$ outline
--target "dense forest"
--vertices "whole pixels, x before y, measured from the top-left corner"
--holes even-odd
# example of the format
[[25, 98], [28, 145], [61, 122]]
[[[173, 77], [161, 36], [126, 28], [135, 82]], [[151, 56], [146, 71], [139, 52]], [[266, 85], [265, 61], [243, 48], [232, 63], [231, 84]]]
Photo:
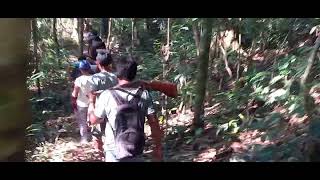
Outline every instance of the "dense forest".
[[[5, 108], [6, 100], [0, 101], [0, 111], [15, 122], [3, 127], [14, 127], [21, 130], [26, 124], [25, 134], [17, 133], [10, 146], [0, 152], [0, 157], [4, 159], [11, 155], [15, 159], [23, 159], [22, 151], [25, 161], [37, 162], [86, 161], [102, 161], [101, 156], [90, 144], [82, 145], [78, 143], [79, 131], [71, 105], [72, 83], [69, 78], [73, 63], [88, 50], [88, 46], [84, 39], [90, 28], [97, 31], [115, 61], [119, 55], [128, 54], [138, 62], [137, 78], [148, 81], [155, 80], [169, 82], [177, 84], [178, 96], [173, 98], [156, 91], [150, 91], [156, 111], [159, 123], [164, 132], [162, 143], [164, 161], [195, 162], [307, 162], [320, 160], [320, 110], [317, 106], [320, 102], [320, 63], [320, 36], [320, 18], [35, 18], [31, 20], [0, 20], [2, 31], [1, 39], [6, 41], [6, 32], [15, 33], [14, 42], [8, 43], [8, 47], [1, 46], [2, 57], [12, 57], [12, 65], [0, 64], [0, 72], [5, 69], [25, 69], [25, 77], [17, 76], [17, 72], [13, 71], [3, 76], [13, 80], [6, 85], [16, 89], [8, 92], [1, 88], [1, 92], [6, 92], [8, 98], [17, 98], [26, 85], [28, 92], [26, 102], [19, 102], [19, 108]], [[146, 123], [147, 141], [143, 156], [148, 161], [152, 161], [151, 154], [150, 129]], [[23, 49], [22, 45], [28, 47], [26, 52], [15, 50], [15, 57], [10, 56], [14, 49]], [[17, 63], [21, 58], [26, 60], [26, 65]], [[13, 147], [20, 147], [15, 153]], [[4, 25], [10, 21], [11, 25]], [[26, 112], [29, 107], [31, 113]], [[1, 128], [0, 132], [6, 131]]]

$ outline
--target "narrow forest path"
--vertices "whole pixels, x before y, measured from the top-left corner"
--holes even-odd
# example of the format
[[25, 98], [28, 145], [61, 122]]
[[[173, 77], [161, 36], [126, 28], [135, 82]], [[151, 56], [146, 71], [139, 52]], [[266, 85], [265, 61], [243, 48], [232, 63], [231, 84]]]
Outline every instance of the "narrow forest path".
[[[170, 162], [217, 162], [262, 161], [298, 161], [303, 159], [303, 154], [302, 150], [307, 138], [306, 134], [308, 126], [303, 117], [299, 118], [281, 119], [282, 123], [274, 124], [265, 124], [263, 128], [249, 129], [245, 129], [235, 134], [225, 134], [217, 133], [218, 128], [217, 121], [206, 121], [205, 130], [195, 136], [191, 134], [189, 129], [193, 116], [193, 112], [189, 111], [184, 114], [170, 114], [168, 121], [168, 127], [163, 127], [168, 134], [163, 142], [165, 161]], [[70, 102], [71, 84], [66, 80], [61, 84], [55, 84], [56, 88], [52, 86], [50, 89], [55, 91], [65, 97], [64, 101], [57, 111], [58, 115], [46, 121], [44, 131], [46, 140], [27, 152], [28, 161], [37, 162], [103, 162], [103, 157], [100, 152], [94, 150], [92, 142], [82, 145], [79, 142], [79, 129], [73, 113], [66, 115], [66, 108]], [[217, 105], [205, 108], [205, 119], [222, 119], [228, 114], [222, 115], [226, 112], [226, 108], [221, 107], [217, 101]], [[150, 135], [150, 128], [146, 125], [146, 133], [148, 137], [144, 154], [146, 161], [151, 161], [152, 145]], [[77, 47], [69, 49], [70, 52], [69, 61], [76, 61], [78, 52]], [[62, 90], [58, 87], [66, 86], [66, 89]], [[273, 111], [284, 112], [280, 108]]]

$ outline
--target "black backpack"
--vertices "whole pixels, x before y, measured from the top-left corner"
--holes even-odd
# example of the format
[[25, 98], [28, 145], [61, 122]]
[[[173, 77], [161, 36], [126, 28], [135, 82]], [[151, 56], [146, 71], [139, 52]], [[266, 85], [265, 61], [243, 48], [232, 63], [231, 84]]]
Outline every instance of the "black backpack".
[[[144, 126], [145, 120], [144, 114], [142, 110], [140, 98], [144, 90], [145, 89], [139, 88], [136, 94], [132, 94], [124, 89], [116, 87], [109, 90], [116, 101], [118, 106], [116, 115], [115, 124], [114, 135], [116, 148], [115, 153], [116, 158], [119, 159], [134, 157], [143, 153], [145, 142]], [[129, 101], [128, 101], [117, 94], [116, 89], [128, 93], [134, 97]]]

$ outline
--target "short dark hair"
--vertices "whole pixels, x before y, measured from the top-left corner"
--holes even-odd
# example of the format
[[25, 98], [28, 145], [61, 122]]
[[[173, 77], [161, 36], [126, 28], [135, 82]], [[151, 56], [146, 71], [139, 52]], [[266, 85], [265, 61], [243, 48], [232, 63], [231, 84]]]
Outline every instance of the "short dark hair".
[[97, 50], [98, 54], [96, 58], [97, 62], [101, 65], [105, 67], [111, 64], [112, 64], [113, 60], [111, 54], [107, 52], [105, 51], [107, 50]]
[[97, 36], [98, 36], [98, 31], [94, 29], [91, 30], [92, 35]]
[[84, 55], [78, 57], [78, 61], [85, 60], [86, 60], [86, 56]]
[[117, 62], [116, 65], [116, 73], [117, 77], [121, 79], [125, 79], [129, 81], [135, 80], [134, 79], [137, 73], [137, 66], [138, 66], [137, 62], [132, 59], [131, 57], [125, 56], [121, 56]]

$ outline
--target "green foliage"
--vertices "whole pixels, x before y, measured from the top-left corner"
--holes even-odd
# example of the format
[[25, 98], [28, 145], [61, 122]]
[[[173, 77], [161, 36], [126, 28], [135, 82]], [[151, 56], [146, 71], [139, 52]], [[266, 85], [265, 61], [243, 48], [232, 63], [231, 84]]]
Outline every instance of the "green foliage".
[[[240, 74], [240, 79], [235, 81], [235, 77], [226, 80], [225, 65], [221, 57], [213, 59], [209, 64], [209, 79], [214, 79], [218, 73], [222, 79], [222, 90], [217, 94], [219, 79], [215, 82], [208, 82], [207, 88], [213, 96], [208, 102], [220, 103], [222, 108], [212, 117], [204, 117], [206, 121], [217, 127], [216, 134], [225, 137], [237, 136], [242, 131], [248, 129], [256, 129], [267, 132], [262, 139], [271, 141], [276, 138], [283, 129], [282, 125], [284, 119], [296, 114], [301, 117], [305, 114], [299, 81], [306, 68], [308, 58], [312, 47], [308, 45], [298, 46], [304, 42], [306, 34], [314, 30], [320, 21], [316, 18], [241, 18], [214, 18], [212, 30], [214, 35], [225, 30], [233, 29], [237, 33], [241, 34], [241, 47], [249, 56], [258, 51], [266, 59], [261, 62], [252, 62], [243, 55], [239, 56], [238, 51], [234, 51], [230, 48], [226, 49], [228, 57], [228, 62], [234, 75], [236, 71], [236, 63], [241, 62], [241, 69], [245, 69]], [[33, 123], [27, 130], [28, 136], [40, 135], [43, 128], [43, 123], [48, 119], [57, 115], [57, 111], [62, 107], [67, 113], [71, 112], [70, 105], [66, 104], [65, 95], [54, 93], [47, 90], [61, 87], [64, 91], [67, 87], [65, 85], [67, 74], [64, 68], [68, 65], [68, 59], [70, 51], [60, 46], [59, 53], [51, 34], [52, 21], [48, 18], [38, 18], [37, 25], [39, 29], [39, 56], [40, 62], [37, 73], [32, 69], [27, 82], [29, 87], [35, 87], [37, 78], [46, 92], [40, 97], [33, 97], [30, 101], [32, 105]], [[177, 107], [180, 103], [191, 104], [197, 94], [195, 90], [195, 77], [198, 72], [197, 67], [199, 63], [196, 53], [196, 48], [193, 31], [193, 23], [200, 25], [202, 18], [172, 18], [170, 32], [170, 57], [166, 65], [166, 80], [179, 84], [179, 98], [169, 100], [169, 108]], [[133, 54], [139, 60], [138, 73], [138, 78], [146, 80], [163, 80], [163, 59], [161, 49], [166, 44], [167, 18], [137, 18], [136, 24], [139, 42], [133, 50]], [[120, 46], [120, 54], [130, 53], [132, 32], [132, 18], [113, 18], [112, 35]], [[269, 161], [276, 156], [287, 157], [294, 154], [294, 150], [288, 150], [288, 147], [294, 147], [297, 142], [291, 142], [286, 146], [277, 149], [273, 146], [267, 147], [260, 145], [252, 145], [249, 150], [256, 153], [255, 161]], [[171, 135], [177, 135], [189, 144], [203, 135], [203, 129], [196, 129], [194, 136], [186, 135], [187, 126], [177, 126], [172, 128]], [[320, 65], [317, 61], [312, 70], [313, 82], [306, 86], [313, 86], [319, 79]], [[285, 52], [291, 49], [288, 54], [266, 58], [267, 54], [260, 50], [277, 50], [281, 52]], [[93, 28], [100, 30], [100, 18], [92, 18]], [[160, 102], [160, 92], [150, 92], [155, 102]], [[285, 107], [286, 113], [272, 112], [275, 107]], [[310, 128], [313, 134], [317, 135], [317, 124]], [[168, 120], [162, 115], [159, 119], [163, 123]], [[263, 101], [262, 105], [255, 105], [254, 101]], [[58, 65], [58, 60], [62, 61], [62, 66]], [[280, 155], [274, 151], [282, 151]], [[266, 65], [266, 69], [261, 69]]]
[[[65, 99], [66, 98], [64, 94], [60, 94], [60, 91], [66, 88], [66, 83], [67, 75], [66, 68], [69, 64], [68, 59], [70, 51], [60, 46], [58, 53], [57, 50], [57, 46], [54, 41], [50, 33], [52, 27], [52, 23], [50, 19], [46, 18], [37, 18], [38, 32], [38, 37], [39, 35], [38, 44], [38, 56], [39, 64], [37, 74], [34, 69], [28, 78], [27, 76], [27, 84], [29, 88], [36, 87], [36, 80], [39, 79], [40, 80], [41, 88], [43, 89], [42, 96], [38, 97], [35, 93], [31, 94], [34, 96], [30, 99], [32, 115], [32, 124], [26, 129], [27, 135], [33, 137], [38, 141], [43, 140], [43, 136], [44, 124], [48, 119], [56, 117], [59, 115], [59, 110], [64, 106], [64, 113], [71, 113], [71, 107]], [[32, 65], [36, 64], [32, 61], [28, 62]], [[59, 61], [61, 62], [61, 66], [59, 65]], [[34, 66], [28, 66], [35, 68]]]
[[237, 119], [233, 119], [228, 122], [220, 125], [219, 124], [217, 131], [216, 130], [216, 135], [218, 135], [222, 133], [232, 134], [236, 134], [239, 130], [240, 126], [239, 128], [239, 120]]

